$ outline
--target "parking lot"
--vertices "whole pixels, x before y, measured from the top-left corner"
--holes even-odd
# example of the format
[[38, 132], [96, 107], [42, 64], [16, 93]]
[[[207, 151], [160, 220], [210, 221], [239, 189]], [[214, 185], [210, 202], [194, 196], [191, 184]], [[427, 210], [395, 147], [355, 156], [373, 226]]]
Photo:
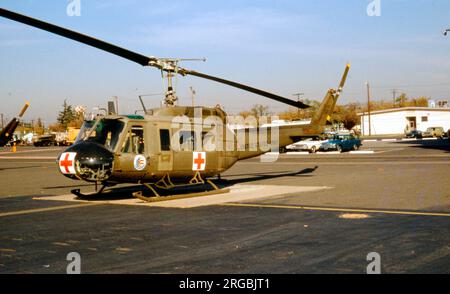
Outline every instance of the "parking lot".
[[[181, 208], [174, 202], [164, 201], [158, 206], [96, 201], [80, 202], [69, 201], [70, 190], [79, 186], [84, 191], [92, 191], [92, 185], [67, 179], [60, 175], [55, 160], [62, 148], [54, 147], [43, 148], [19, 147], [15, 154], [8, 149], [0, 150], [0, 273], [65, 273], [67, 264], [66, 257], [69, 252], [79, 252], [82, 260], [82, 273], [143, 273], [365, 273], [368, 262], [366, 258], [370, 252], [380, 253], [382, 273], [450, 273], [450, 194], [449, 189], [450, 143], [445, 140], [364, 141], [360, 153], [281, 154], [275, 163], [264, 163], [257, 157], [240, 162], [221, 176], [228, 186], [237, 187], [234, 194], [223, 194], [215, 198], [191, 198], [189, 208]], [[250, 187], [265, 194], [243, 189]]]

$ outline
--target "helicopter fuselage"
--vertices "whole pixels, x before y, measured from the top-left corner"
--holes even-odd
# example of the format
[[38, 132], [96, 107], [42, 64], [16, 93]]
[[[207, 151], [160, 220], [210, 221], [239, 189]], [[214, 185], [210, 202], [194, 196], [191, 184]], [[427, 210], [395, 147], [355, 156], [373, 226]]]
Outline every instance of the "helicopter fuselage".
[[[144, 182], [154, 182], [166, 175], [175, 181], [191, 178], [197, 171], [204, 177], [210, 177], [223, 172], [232, 166], [240, 158], [236, 146], [236, 134], [226, 126], [225, 120], [226, 114], [220, 109], [203, 107], [199, 108], [174, 106], [174, 107], [151, 110], [145, 115], [115, 115], [99, 117], [95, 120], [85, 122], [75, 143], [64, 151], [58, 158], [59, 169], [67, 177], [93, 182], [129, 183]], [[196, 109], [202, 113], [200, 117], [193, 116]]]

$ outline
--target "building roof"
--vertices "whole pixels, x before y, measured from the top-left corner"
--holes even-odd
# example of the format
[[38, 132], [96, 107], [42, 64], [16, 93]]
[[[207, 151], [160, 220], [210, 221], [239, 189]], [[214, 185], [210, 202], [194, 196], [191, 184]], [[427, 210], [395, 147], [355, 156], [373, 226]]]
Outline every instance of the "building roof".
[[[373, 111], [370, 112], [371, 115], [378, 114], [407, 111], [433, 111], [450, 112], [450, 108], [441, 108], [421, 107], [403, 107], [401, 108], [394, 108], [381, 110]], [[367, 112], [363, 112], [361, 113], [357, 113], [357, 115], [361, 116], [369, 114]]]

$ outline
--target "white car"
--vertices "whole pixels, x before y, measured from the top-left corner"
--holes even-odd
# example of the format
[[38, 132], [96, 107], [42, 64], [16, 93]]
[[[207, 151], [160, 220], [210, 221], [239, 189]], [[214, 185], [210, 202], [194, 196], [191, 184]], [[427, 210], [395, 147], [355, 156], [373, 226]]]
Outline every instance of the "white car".
[[323, 143], [327, 142], [329, 140], [325, 140], [309, 138], [304, 140], [303, 140], [290, 145], [286, 146], [286, 150], [291, 151], [307, 151], [311, 153], [315, 153], [317, 151], [321, 148]]

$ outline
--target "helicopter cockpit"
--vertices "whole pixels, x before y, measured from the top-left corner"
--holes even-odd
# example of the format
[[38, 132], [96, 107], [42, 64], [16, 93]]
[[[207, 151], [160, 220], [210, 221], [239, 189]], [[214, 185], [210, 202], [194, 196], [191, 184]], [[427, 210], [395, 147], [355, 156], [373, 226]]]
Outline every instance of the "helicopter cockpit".
[[117, 119], [104, 118], [99, 116], [94, 120], [85, 121], [73, 145], [68, 148], [59, 156], [58, 161], [61, 172], [66, 176], [72, 178], [80, 178], [87, 181], [96, 182], [107, 180], [112, 174], [114, 158], [114, 150], [116, 147], [121, 133], [124, 127], [124, 123]]
[[124, 126], [124, 123], [119, 120], [115, 119], [111, 119], [99, 118], [101, 119], [85, 121], [75, 141], [75, 145], [76, 144], [82, 141], [96, 143], [105, 147], [113, 153], [116, 146]]

